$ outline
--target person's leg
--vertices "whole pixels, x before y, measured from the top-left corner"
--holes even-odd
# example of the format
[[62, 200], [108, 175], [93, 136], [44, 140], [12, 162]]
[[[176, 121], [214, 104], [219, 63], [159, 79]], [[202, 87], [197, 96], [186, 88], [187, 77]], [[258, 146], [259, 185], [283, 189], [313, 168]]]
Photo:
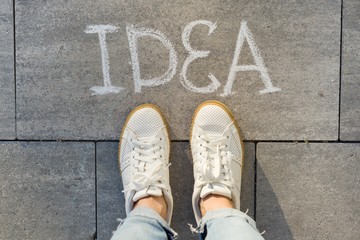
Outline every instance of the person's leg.
[[164, 118], [160, 111], [156, 106], [149, 104], [144, 104], [134, 109], [127, 118], [121, 134], [119, 146], [119, 163], [124, 187], [125, 201], [126, 219], [122, 220], [114, 234], [111, 240], [128, 239], [173, 239], [178, 235], [170, 228], [170, 224], [173, 208], [173, 200], [169, 180], [169, 162], [170, 142], [167, 127]]
[[162, 240], [174, 239], [177, 235], [169, 226], [165, 221], [153, 208], [149, 207], [138, 207], [131, 211], [127, 217], [119, 225], [117, 229], [114, 233], [111, 239], [112, 240], [137, 239]]
[[218, 240], [222, 239], [233, 240], [264, 240], [264, 239], [259, 232], [256, 227], [256, 222], [244, 213], [236, 209], [228, 208], [220, 208], [216, 210], [210, 211], [200, 220], [198, 231], [202, 239], [211, 240]]
[[255, 221], [248, 216], [244, 213], [238, 210], [233, 208], [232, 202], [229, 198], [218, 195], [209, 195], [200, 201], [200, 205], [202, 217], [199, 224], [198, 231], [200, 234], [202, 239], [210, 240], [223, 239], [234, 239], [259, 240], [263, 240], [263, 238], [257, 229]]
[[219, 239], [254, 239], [258, 240], [263, 239], [261, 235], [256, 228], [255, 222], [248, 216], [240, 211], [241, 174], [243, 163], [243, 153], [244, 151], [239, 129], [231, 112], [224, 104], [216, 101], [206, 101], [197, 108], [194, 115], [190, 135], [190, 139], [194, 168], [194, 175], [195, 179], [193, 197], [193, 208], [198, 227], [192, 231], [200, 233], [202, 239], [212, 240]]

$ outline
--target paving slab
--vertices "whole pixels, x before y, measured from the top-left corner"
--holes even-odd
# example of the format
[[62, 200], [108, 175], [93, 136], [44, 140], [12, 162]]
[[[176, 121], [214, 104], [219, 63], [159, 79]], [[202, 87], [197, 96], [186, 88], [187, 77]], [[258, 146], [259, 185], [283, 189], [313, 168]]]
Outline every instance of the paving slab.
[[78, 139], [117, 140], [126, 116], [132, 108], [141, 103], [149, 102], [157, 104], [163, 110], [171, 126], [172, 140], [186, 140], [193, 110], [198, 104], [207, 99], [218, 99], [229, 105], [242, 128], [246, 140], [274, 139], [279, 140], [307, 139], [320, 140], [338, 140], [340, 24], [341, 1], [314, 0], [290, 2], [285, 0], [269, 3], [262, 1], [231, 1], [221, 2], [213, 0], [185, 1], [141, 1], [131, 2], [122, 0], [98, 1], [30, 1], [16, 0], [17, 94], [17, 136], [21, 139]]
[[14, 47], [13, 14], [13, 2], [10, 0], [0, 0], [0, 70], [0, 139], [15, 139], [15, 91], [14, 74]]
[[[117, 147], [118, 143], [112, 142], [101, 142], [97, 144], [97, 239], [100, 240], [110, 239], [112, 233], [116, 228], [118, 224], [116, 218], [125, 218], [124, 199], [122, 191], [122, 183], [118, 168], [117, 155]], [[193, 183], [192, 162], [189, 144], [185, 142], [172, 143], [171, 157], [170, 178], [174, 200], [174, 210], [172, 222], [172, 226], [179, 234], [179, 239], [198, 239], [197, 235], [191, 233], [187, 224], [191, 223], [195, 226], [195, 220], [193, 216], [191, 201]], [[241, 206], [243, 211], [249, 210], [249, 216], [254, 216], [254, 171], [255, 149], [254, 144], [250, 143], [245, 143], [245, 154], [246, 160], [243, 175]]]
[[29, 142], [0, 142], [0, 149], [0, 183], [1, 200], [0, 205], [0, 239], [14, 240], [19, 239], [65, 239], [88, 240], [93, 239], [96, 229], [95, 222], [96, 218], [95, 211], [95, 143], [83, 143]]
[[358, 239], [360, 232], [360, 152], [360, 144], [322, 143], [258, 143], [257, 148], [257, 174], [256, 217], [259, 230], [266, 230], [265, 239], [287, 240], [292, 239], [347, 239]]
[[343, 5], [343, 26], [342, 49], [341, 97], [340, 140], [360, 140], [360, 61], [360, 2], [357, 0], [344, 0]]

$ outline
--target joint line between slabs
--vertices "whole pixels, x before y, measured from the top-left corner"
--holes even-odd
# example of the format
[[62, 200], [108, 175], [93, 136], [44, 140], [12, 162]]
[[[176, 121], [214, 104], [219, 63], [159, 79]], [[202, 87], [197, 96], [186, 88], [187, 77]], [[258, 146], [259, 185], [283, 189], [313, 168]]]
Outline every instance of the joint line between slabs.
[[95, 158], [94, 167], [94, 175], [95, 179], [94, 183], [95, 187], [95, 230], [94, 239], [98, 238], [97, 237], [98, 221], [97, 222], [98, 217], [97, 200], [97, 168], [97, 144], [98, 143], [94, 142], [94, 160]]
[[[305, 143], [325, 143], [323, 144], [332, 143], [339, 143], [337, 144], [346, 143], [360, 143], [360, 140], [307, 140], [243, 140], [244, 143], [255, 143], [253, 144], [262, 143], [300, 143], [298, 144]], [[116, 140], [92, 140], [86, 139], [82, 140], [76, 139], [71, 140], [71, 139], [62, 140], [52, 139], [0, 139], [0, 142], [45, 142], [57, 142], [62, 143], [60, 142], [87, 143], [102, 143], [100, 142], [109, 143], [117, 143], [120, 141]], [[189, 140], [173, 140], [170, 142], [175, 143], [189, 143]]]
[[17, 140], [17, 98], [16, 84], [17, 80], [16, 71], [16, 31], [16, 15], [15, 17], [16, 11], [16, 0], [13, 0], [13, 10], [12, 8], [13, 14], [13, 20], [12, 18], [13, 24], [13, 65], [14, 71], [13, 69], [14, 79], [14, 131], [15, 139]]
[[255, 153], [254, 170], [254, 201], [253, 205], [254, 209], [254, 221], [256, 221], [256, 208], [257, 192], [257, 143], [255, 143]]
[[340, 141], [341, 129], [341, 96], [342, 70], [342, 51], [343, 33], [343, 0], [341, 0], [340, 19], [340, 47], [339, 66], [339, 96], [338, 114], [338, 141]]

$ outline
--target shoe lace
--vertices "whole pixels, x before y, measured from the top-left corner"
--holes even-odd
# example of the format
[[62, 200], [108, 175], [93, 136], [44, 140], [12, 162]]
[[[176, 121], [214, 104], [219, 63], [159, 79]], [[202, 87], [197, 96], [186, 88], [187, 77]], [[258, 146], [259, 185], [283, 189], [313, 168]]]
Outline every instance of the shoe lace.
[[230, 151], [226, 151], [227, 146], [226, 143], [227, 136], [208, 134], [203, 134], [199, 136], [200, 152], [198, 156], [203, 159], [203, 164], [199, 165], [199, 169], [201, 178], [202, 178], [201, 185], [205, 185], [209, 183], [215, 183], [213, 182], [221, 183], [231, 189], [232, 187], [230, 173], [230, 168], [231, 160], [233, 155]]
[[164, 189], [167, 187], [161, 180], [164, 175], [164, 170], [171, 165], [169, 164], [164, 168], [161, 152], [161, 148], [158, 143], [162, 140], [162, 138], [150, 137], [143, 137], [131, 140], [134, 146], [131, 156], [133, 164], [133, 168], [134, 170], [131, 183], [123, 190], [123, 192], [134, 191], [132, 190], [138, 191], [151, 186], [155, 186]]

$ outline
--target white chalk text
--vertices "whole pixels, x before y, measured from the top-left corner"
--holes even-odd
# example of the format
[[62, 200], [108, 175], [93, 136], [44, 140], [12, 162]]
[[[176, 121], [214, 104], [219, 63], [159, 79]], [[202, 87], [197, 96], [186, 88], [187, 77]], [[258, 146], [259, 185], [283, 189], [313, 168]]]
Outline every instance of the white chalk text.
[[[137, 27], [128, 23], [126, 27], [131, 58], [134, 87], [136, 93], [141, 93], [143, 87], [152, 87], [162, 85], [172, 80], [176, 73], [178, 62], [177, 53], [175, 49], [164, 33], [154, 29]], [[227, 81], [221, 94], [224, 97], [233, 94], [232, 89], [236, 76], [239, 72], [250, 71], [257, 71], [264, 86], [264, 89], [260, 90], [260, 94], [276, 92], [282, 89], [274, 87], [270, 78], [259, 49], [247, 24], [244, 20], [240, 26], [233, 58], [229, 72]], [[190, 91], [203, 94], [216, 92], [220, 88], [221, 84], [213, 73], [208, 73], [209, 82], [208, 85], [200, 87], [195, 86], [191, 80], [187, 76], [187, 70], [189, 66], [194, 60], [208, 57], [211, 51], [193, 49], [190, 42], [190, 35], [196, 25], [204, 25], [208, 27], [208, 35], [209, 37], [218, 26], [215, 22], [204, 20], [198, 20], [189, 23], [184, 29], [181, 37], [183, 45], [186, 50], [188, 55], [180, 71], [180, 79], [183, 86]], [[138, 46], [139, 38], [149, 37], [156, 39], [167, 49], [169, 56], [169, 65], [167, 70], [160, 76], [149, 79], [142, 79], [138, 51]], [[118, 31], [119, 27], [111, 25], [90, 25], [86, 27], [85, 34], [98, 34], [101, 54], [103, 78], [103, 86], [94, 86], [90, 89], [93, 95], [101, 95], [113, 93], [118, 93], [126, 88], [113, 86], [110, 79], [110, 66], [108, 50], [106, 40], [106, 35]], [[250, 49], [255, 64], [251, 65], [239, 65], [240, 54], [245, 41], [246, 41]]]

